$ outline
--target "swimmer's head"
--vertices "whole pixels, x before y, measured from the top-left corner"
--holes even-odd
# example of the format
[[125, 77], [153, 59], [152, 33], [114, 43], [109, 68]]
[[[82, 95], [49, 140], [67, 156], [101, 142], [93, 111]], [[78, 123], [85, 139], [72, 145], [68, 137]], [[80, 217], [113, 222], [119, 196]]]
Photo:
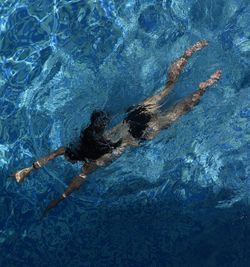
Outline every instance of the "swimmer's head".
[[81, 130], [80, 138], [67, 146], [65, 150], [64, 156], [67, 161], [74, 163], [77, 161], [86, 161], [87, 158], [93, 159], [97, 159], [100, 155], [105, 149], [109, 149], [109, 145], [107, 148], [105, 147], [107, 142], [104, 142], [103, 134], [106, 126], [110, 120], [106, 112], [100, 111], [94, 111], [91, 116], [90, 121], [90, 125], [86, 128]]
[[91, 116], [91, 125], [95, 130], [95, 131], [99, 132], [104, 131], [104, 130], [106, 126], [109, 122], [109, 118], [108, 114], [102, 111], [94, 111]]

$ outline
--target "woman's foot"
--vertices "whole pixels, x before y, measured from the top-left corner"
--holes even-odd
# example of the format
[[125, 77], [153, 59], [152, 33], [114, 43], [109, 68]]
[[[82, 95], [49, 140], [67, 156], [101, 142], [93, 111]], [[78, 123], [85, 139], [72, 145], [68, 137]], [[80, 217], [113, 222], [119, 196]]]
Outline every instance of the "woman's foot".
[[193, 46], [187, 49], [184, 53], [184, 58], [188, 58], [192, 56], [193, 53], [200, 50], [206, 46], [208, 45], [208, 41], [204, 40], [199, 40], [201, 41], [196, 42]]
[[218, 70], [212, 74], [208, 80], [199, 84], [199, 88], [201, 91], [205, 91], [207, 87], [211, 86], [217, 81], [220, 79], [222, 72], [221, 70]]

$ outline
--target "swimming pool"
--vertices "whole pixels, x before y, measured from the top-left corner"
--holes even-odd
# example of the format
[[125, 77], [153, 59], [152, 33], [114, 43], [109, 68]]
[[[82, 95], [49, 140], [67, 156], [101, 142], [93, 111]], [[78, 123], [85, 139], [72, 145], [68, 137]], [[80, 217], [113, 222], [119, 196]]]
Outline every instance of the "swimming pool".
[[[249, 209], [250, 89], [249, 67], [250, 61], [250, 3], [244, 0], [161, 0], [85, 0], [3, 0], [0, 4], [0, 139], [1, 194], [0, 199], [0, 266], [130, 266], [249, 266], [249, 252], [250, 238]], [[165, 82], [167, 66], [188, 47], [200, 39], [207, 39], [210, 45], [195, 55], [189, 62], [164, 106], [169, 106], [195, 90], [200, 82], [206, 79], [217, 69], [222, 69], [223, 73], [221, 80], [206, 92], [198, 106], [155, 139], [127, 152], [111, 165], [92, 174], [82, 188], [50, 213], [48, 218], [39, 224], [38, 219], [46, 205], [63, 191], [67, 183], [79, 171], [80, 164], [72, 165], [59, 158], [29, 176], [23, 184], [16, 184], [8, 175], [18, 169], [28, 166], [36, 159], [77, 137], [81, 128], [87, 125], [91, 112], [95, 109], [104, 109], [112, 114], [112, 125], [121, 120], [127, 108], [155, 92]]]

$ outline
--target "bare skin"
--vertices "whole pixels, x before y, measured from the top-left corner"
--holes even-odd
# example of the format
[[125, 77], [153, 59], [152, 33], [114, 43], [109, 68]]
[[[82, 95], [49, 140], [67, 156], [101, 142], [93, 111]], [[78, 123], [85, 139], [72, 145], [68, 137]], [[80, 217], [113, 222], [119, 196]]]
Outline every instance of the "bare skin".
[[[161, 129], [166, 129], [172, 124], [181, 116], [185, 114], [198, 104], [202, 95], [204, 94], [207, 88], [211, 86], [220, 79], [221, 74], [221, 70], [218, 70], [213, 73], [208, 80], [199, 84], [198, 88], [195, 92], [178, 103], [168, 111], [163, 112], [159, 109], [162, 102], [168, 95], [172, 89], [189, 58], [196, 52], [208, 45], [207, 41], [203, 40], [196, 43], [185, 51], [183, 55], [172, 64], [168, 71], [166, 85], [156, 94], [147, 98], [142, 102], [137, 105], [146, 107], [147, 112], [151, 113], [152, 117], [150, 121], [147, 125], [148, 126], [143, 135], [146, 140], [151, 140], [159, 133]], [[139, 141], [129, 134], [129, 125], [123, 121], [111, 129], [107, 130], [104, 135], [110, 139], [122, 139], [121, 145], [110, 153], [104, 155], [97, 159], [84, 164], [79, 175], [74, 177], [62, 195], [58, 198], [50, 202], [43, 214], [42, 218], [46, 216], [50, 210], [56, 206], [73, 192], [79, 189], [81, 185], [86, 179], [87, 175], [94, 171], [101, 166], [105, 166], [120, 156], [129, 147], [135, 147], [139, 145]], [[65, 151], [65, 147], [61, 147], [48, 155], [36, 161], [29, 167], [19, 171], [13, 174], [17, 182], [23, 182], [24, 178], [32, 171], [41, 167], [49, 161], [58, 156], [63, 155]]]
[[34, 170], [39, 168], [46, 164], [49, 161], [60, 155], [63, 155], [65, 151], [65, 148], [63, 147], [61, 147], [56, 150], [52, 152], [48, 155], [40, 159], [35, 162], [29, 167], [28, 167], [16, 172], [17, 173], [12, 174], [16, 179], [16, 180], [18, 183], [23, 182], [24, 178]]

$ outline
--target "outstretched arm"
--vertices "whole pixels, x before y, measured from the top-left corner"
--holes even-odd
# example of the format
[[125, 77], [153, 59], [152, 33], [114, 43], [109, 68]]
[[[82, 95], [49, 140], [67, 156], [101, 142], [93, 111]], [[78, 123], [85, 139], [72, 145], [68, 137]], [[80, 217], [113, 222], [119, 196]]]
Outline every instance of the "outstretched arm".
[[46, 164], [49, 161], [60, 155], [64, 154], [65, 150], [65, 148], [63, 147], [59, 147], [58, 149], [52, 152], [46, 156], [41, 158], [33, 163], [30, 167], [25, 168], [12, 174], [11, 176], [14, 176], [16, 180], [18, 183], [23, 181], [26, 176], [31, 173], [31, 171], [39, 168]]
[[136, 144], [132, 142], [129, 138], [124, 138], [122, 144], [117, 148], [112, 151], [112, 153], [106, 154], [101, 157], [95, 161], [88, 163], [87, 163], [83, 166], [82, 171], [79, 175], [75, 176], [71, 181], [69, 185], [62, 195], [58, 198], [50, 202], [50, 203], [44, 211], [41, 220], [45, 217], [46, 217], [49, 211], [57, 206], [61, 201], [65, 199], [72, 193], [76, 190], [79, 190], [80, 187], [84, 181], [85, 181], [88, 174], [96, 170], [98, 167], [105, 166], [110, 163], [115, 159], [119, 157], [125, 150], [128, 146], [135, 146]]
[[82, 184], [86, 179], [87, 175], [95, 170], [95, 169], [99, 166], [94, 163], [96, 162], [92, 162], [90, 163], [86, 163], [83, 168], [82, 172], [78, 175], [72, 178], [71, 182], [70, 183], [64, 192], [59, 198], [52, 200], [45, 210], [44, 211], [41, 217], [41, 221], [44, 217], [46, 217], [49, 211], [58, 205], [61, 201], [65, 199], [72, 193], [76, 190], [80, 190], [79, 189]]

